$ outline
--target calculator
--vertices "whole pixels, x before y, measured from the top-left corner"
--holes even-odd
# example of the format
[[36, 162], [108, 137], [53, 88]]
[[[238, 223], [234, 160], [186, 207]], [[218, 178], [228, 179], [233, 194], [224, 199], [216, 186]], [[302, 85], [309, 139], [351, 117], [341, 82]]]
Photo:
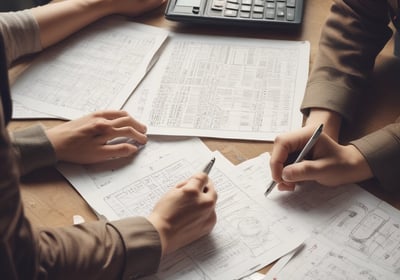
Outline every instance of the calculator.
[[281, 27], [286, 28], [297, 27], [301, 25], [303, 16], [303, 12], [304, 0], [169, 0], [165, 12], [165, 17], [170, 20], [189, 23], [229, 24], [236, 25], [248, 25], [268, 27]]

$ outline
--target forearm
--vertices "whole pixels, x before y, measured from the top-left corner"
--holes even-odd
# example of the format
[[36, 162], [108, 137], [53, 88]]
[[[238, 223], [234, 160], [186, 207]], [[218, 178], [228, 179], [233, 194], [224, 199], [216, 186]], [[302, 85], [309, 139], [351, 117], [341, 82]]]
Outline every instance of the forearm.
[[46, 5], [34, 8], [31, 11], [39, 26], [40, 32], [40, 39], [42, 47], [45, 48], [56, 43], [91, 23], [106, 15], [113, 13], [113, 6], [111, 1], [103, 0], [67, 0], [65, 1], [59, 1]]

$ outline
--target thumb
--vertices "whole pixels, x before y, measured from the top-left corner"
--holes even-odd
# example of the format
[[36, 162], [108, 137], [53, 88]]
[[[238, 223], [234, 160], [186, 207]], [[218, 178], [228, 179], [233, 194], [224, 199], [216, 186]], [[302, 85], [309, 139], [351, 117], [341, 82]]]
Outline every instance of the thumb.
[[282, 179], [287, 182], [297, 182], [310, 180], [314, 180], [315, 178], [315, 168], [312, 167], [312, 161], [302, 161], [302, 162], [289, 165], [285, 167], [284, 168], [282, 172]]

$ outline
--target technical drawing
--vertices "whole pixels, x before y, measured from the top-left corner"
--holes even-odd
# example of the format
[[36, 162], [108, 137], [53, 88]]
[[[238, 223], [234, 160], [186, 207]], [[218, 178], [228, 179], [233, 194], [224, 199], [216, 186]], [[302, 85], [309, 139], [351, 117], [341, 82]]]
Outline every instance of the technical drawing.
[[377, 207], [372, 208], [362, 203], [356, 203], [333, 218], [330, 225], [323, 231], [325, 236], [345, 246], [356, 254], [360, 255], [378, 264], [395, 273], [400, 274], [400, 232], [399, 223], [393, 220], [387, 212], [383, 208]]
[[305, 274], [304, 280], [326, 279], [333, 280], [375, 280], [382, 279], [381, 275], [378, 275], [372, 271], [355, 263], [351, 258], [329, 251], [327, 254], [321, 257], [319, 262], [314, 263], [312, 268], [307, 272]]

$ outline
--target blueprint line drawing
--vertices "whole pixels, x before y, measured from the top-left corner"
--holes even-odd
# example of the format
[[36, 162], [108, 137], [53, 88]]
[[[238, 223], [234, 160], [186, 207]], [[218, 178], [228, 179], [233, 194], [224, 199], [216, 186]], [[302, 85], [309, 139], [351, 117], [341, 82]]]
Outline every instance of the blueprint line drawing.
[[399, 221], [394, 220], [386, 210], [387, 207], [381, 207], [381, 205], [387, 206], [385, 202], [379, 202], [377, 206], [370, 206], [364, 203], [358, 201], [332, 218], [330, 225], [321, 233], [328, 238], [331, 238], [340, 244], [360, 255], [370, 260], [395, 273], [400, 275], [400, 227]]
[[104, 200], [117, 215], [121, 218], [128, 217], [134, 215], [148, 215], [154, 204], [163, 194], [167, 192], [169, 188], [173, 187], [176, 183], [181, 182], [192, 176], [193, 172], [192, 170], [188, 170], [187, 166], [190, 166], [190, 163], [184, 160], [180, 160], [160, 170], [158, 170], [152, 174], [135, 181], [120, 189], [115, 191], [104, 197]]

